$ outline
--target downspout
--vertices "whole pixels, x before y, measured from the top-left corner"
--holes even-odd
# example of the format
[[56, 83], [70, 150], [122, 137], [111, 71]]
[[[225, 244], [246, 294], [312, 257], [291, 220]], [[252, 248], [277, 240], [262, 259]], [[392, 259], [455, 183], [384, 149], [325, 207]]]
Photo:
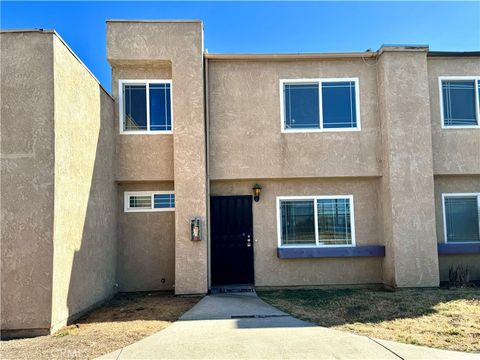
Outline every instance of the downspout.
[[210, 291], [211, 285], [211, 260], [210, 217], [210, 179], [209, 175], [210, 171], [209, 166], [209, 85], [208, 87], [209, 70], [208, 66], [209, 66], [208, 60], [204, 55], [203, 59], [204, 63], [204, 73], [203, 71], [204, 79], [204, 108], [205, 112], [204, 116], [205, 120], [205, 143], [206, 165], [206, 190], [207, 198], [206, 221], [206, 230], [207, 234], [206, 238], [207, 242], [207, 286]]

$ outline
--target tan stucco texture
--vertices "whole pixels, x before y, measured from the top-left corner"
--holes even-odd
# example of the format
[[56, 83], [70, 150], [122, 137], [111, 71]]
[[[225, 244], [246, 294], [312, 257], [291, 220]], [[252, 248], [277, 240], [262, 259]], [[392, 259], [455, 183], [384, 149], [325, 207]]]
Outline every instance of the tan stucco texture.
[[115, 288], [116, 244], [116, 194], [113, 163], [114, 158], [113, 115], [113, 102], [86, 69], [72, 54], [59, 38], [54, 36], [54, 81], [55, 105], [54, 109], [55, 129], [55, 164], [54, 247], [52, 311], [52, 327], [64, 326], [69, 318], [113, 295]]
[[[253, 231], [254, 247], [255, 286], [292, 286], [342, 284], [369, 284], [382, 282], [382, 257], [351, 258], [281, 259], [277, 258], [277, 247], [278, 243], [276, 198], [280, 196], [353, 195], [355, 217], [356, 243], [360, 245], [381, 245], [383, 241], [379, 238], [377, 196], [378, 179], [368, 178], [338, 179], [257, 180], [263, 186], [260, 201], [253, 203], [253, 215], [254, 227]], [[252, 195], [253, 181], [244, 180], [242, 181], [211, 181], [211, 195]]]
[[167, 134], [143, 135], [120, 134], [118, 91], [119, 91], [119, 80], [136, 80], [151, 79], [162, 80], [171, 79], [171, 64], [163, 62], [148, 62], [137, 61], [133, 62], [117, 62], [112, 64], [112, 95], [116, 101], [114, 122], [116, 135], [116, 154], [115, 158], [116, 170], [116, 180], [121, 182], [124, 181], [173, 181], [174, 177], [173, 170], [173, 134]]
[[175, 281], [175, 211], [147, 212], [124, 212], [124, 192], [129, 191], [160, 191], [173, 190], [173, 182], [165, 182], [153, 183], [127, 183], [118, 185], [118, 259], [117, 276], [120, 291], [141, 291], [164, 290], [173, 290]]
[[1, 186], [2, 244], [1, 264], [2, 302], [2, 336], [28, 336], [48, 333], [89, 308], [111, 296], [115, 290], [116, 240], [116, 193], [113, 175], [113, 101], [85, 67], [53, 31], [26, 31], [1, 34], [2, 58], [1, 68], [2, 120], [2, 182]]
[[440, 97], [439, 76], [480, 76], [480, 57], [459, 58], [455, 57], [453, 58], [429, 58], [428, 65], [428, 78], [430, 97], [433, 156], [434, 174], [443, 175], [470, 175], [475, 174], [480, 176], [480, 128], [454, 129], [450, 128], [446, 129], [442, 129], [441, 118]]
[[38, 33], [2, 33], [0, 36], [1, 48], [1, 211], [1, 326], [3, 336], [5, 330], [36, 329], [46, 332], [50, 329], [52, 290], [54, 180], [53, 67], [53, 35]]
[[[112, 66], [124, 62], [146, 62], [171, 63], [173, 109], [172, 113], [173, 133], [174, 183], [176, 200], [175, 223], [175, 290], [176, 294], [204, 293], [208, 291], [207, 274], [207, 234], [206, 230], [207, 204], [206, 153], [204, 106], [203, 63], [203, 25], [200, 21], [180, 22], [160, 22], [112, 21], [107, 23], [107, 57]], [[202, 221], [202, 237], [205, 241], [195, 242], [190, 241], [190, 220], [195, 217], [200, 217]]]
[[[373, 176], [381, 176], [380, 149], [380, 132], [377, 105], [377, 91], [375, 63], [359, 60], [354, 60], [287, 62], [221, 61], [209, 61], [209, 134], [210, 154], [209, 175], [212, 180], [224, 179], [310, 177]], [[359, 77], [360, 115], [361, 131], [309, 133], [281, 133], [280, 79], [334, 78], [335, 77]]]
[[381, 197], [383, 232], [386, 248], [386, 254], [383, 265], [385, 284], [396, 287], [438, 286], [439, 282], [437, 249], [436, 244], [435, 214], [433, 188], [433, 171], [430, 114], [426, 50], [422, 51], [384, 51], [379, 59], [378, 68], [379, 106], [382, 133], [383, 173], [380, 189]]

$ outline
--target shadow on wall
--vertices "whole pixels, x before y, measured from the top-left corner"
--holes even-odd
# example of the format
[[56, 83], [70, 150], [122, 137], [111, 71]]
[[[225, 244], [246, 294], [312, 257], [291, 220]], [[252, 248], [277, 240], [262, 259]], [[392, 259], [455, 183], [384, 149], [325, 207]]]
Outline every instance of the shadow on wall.
[[[67, 232], [61, 230], [62, 237], [55, 237], [54, 254], [54, 293], [52, 309], [53, 316], [52, 327], [57, 328], [76, 318], [114, 295], [116, 291], [116, 217], [117, 205], [114, 175], [115, 140], [113, 122], [113, 101], [99, 86], [99, 113], [100, 119], [96, 148], [91, 138], [88, 146], [75, 146], [83, 144], [75, 139], [71, 139], [71, 150], [66, 156], [72, 157], [63, 162], [72, 166], [63, 169], [66, 179], [60, 179], [59, 185], [69, 187], [61, 192], [68, 193], [68, 198], [62, 197], [55, 200], [55, 218], [62, 216], [62, 225], [68, 228]], [[57, 200], [64, 203], [61, 207], [61, 211], [72, 209], [66, 218], [57, 213]], [[76, 164], [71, 162], [76, 160], [85, 162], [86, 171], [80, 170]], [[75, 218], [80, 215], [84, 217], [83, 229]], [[86, 136], [97, 136], [96, 132]], [[87, 185], [91, 174], [90, 186]], [[86, 114], [93, 118], [94, 114]]]

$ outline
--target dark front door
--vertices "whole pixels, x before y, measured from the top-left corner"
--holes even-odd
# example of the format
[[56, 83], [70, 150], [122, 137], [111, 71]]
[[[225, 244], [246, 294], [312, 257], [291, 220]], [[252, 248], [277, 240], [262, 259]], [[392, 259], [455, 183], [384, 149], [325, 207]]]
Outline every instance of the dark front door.
[[213, 196], [210, 203], [211, 213], [211, 275], [212, 285], [253, 284], [254, 280], [253, 257], [253, 237], [252, 196]]

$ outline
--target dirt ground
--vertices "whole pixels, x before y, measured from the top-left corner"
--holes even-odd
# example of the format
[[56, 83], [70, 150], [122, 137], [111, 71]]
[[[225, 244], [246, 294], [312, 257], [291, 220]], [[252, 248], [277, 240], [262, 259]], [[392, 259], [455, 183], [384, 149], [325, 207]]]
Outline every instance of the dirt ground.
[[200, 300], [201, 297], [177, 297], [163, 293], [130, 293], [128, 294], [119, 294], [106, 304], [83, 317], [71, 325], [63, 328], [53, 335], [27, 339], [0, 341], [0, 354], [2, 359], [92, 359], [130, 344], [167, 327]]
[[258, 291], [260, 297], [274, 306], [297, 317], [322, 326], [355, 333], [381, 339], [450, 350], [474, 352], [480, 352], [480, 287], [452, 289], [404, 289], [396, 291], [389, 291], [378, 289], [318, 289]]

